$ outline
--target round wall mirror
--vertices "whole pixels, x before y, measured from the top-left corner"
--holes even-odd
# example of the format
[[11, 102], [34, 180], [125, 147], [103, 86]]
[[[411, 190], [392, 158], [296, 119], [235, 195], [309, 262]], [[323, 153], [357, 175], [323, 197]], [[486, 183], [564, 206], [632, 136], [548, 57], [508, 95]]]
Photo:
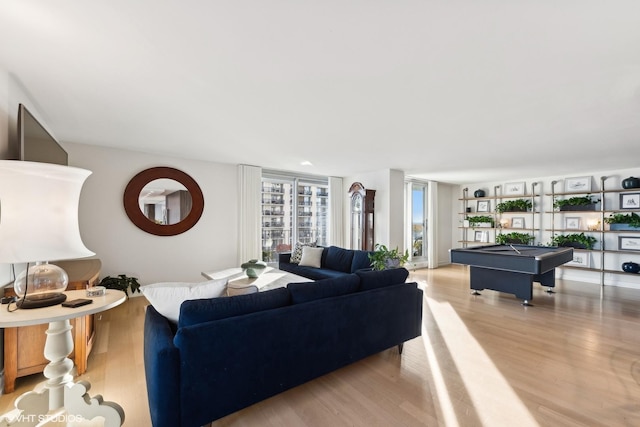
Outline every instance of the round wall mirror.
[[143, 171], [134, 176], [128, 184], [124, 193], [124, 207], [128, 217], [137, 227], [151, 234], [162, 236], [173, 236], [187, 231], [197, 223], [202, 214], [204, 206], [204, 200], [202, 192], [195, 180], [182, 171], [168, 167], [155, 167]]

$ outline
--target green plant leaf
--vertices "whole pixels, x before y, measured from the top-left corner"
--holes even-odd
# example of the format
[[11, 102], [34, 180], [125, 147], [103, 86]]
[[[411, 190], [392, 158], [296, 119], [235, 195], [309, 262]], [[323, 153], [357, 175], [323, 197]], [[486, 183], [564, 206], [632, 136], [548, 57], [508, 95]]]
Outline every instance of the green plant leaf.
[[558, 208], [566, 206], [582, 206], [594, 204], [598, 203], [601, 199], [597, 199], [590, 195], [580, 196], [573, 197], [566, 199], [556, 199], [554, 202], [554, 207]]
[[403, 255], [397, 247], [390, 250], [384, 245], [380, 244], [376, 244], [373, 252], [368, 255], [371, 262], [371, 265], [374, 270], [382, 270], [386, 269], [390, 260], [398, 261], [400, 267], [408, 261], [409, 253], [406, 249]]
[[526, 233], [514, 232], [509, 233], [501, 233], [496, 236], [496, 243], [501, 244], [517, 243], [524, 244], [528, 244], [532, 241], [534, 237]]
[[624, 214], [616, 213], [618, 214], [613, 214], [607, 218], [605, 218], [605, 222], [611, 224], [628, 224], [634, 227], [640, 227], [640, 216], [635, 213]]
[[551, 241], [551, 246], [565, 246], [570, 243], [578, 243], [584, 245], [588, 249], [592, 249], [597, 241], [596, 237], [584, 235], [586, 234], [582, 233], [576, 233], [564, 235], [565, 234], [560, 234], [553, 237]]
[[499, 203], [496, 207], [496, 212], [501, 213], [506, 212], [523, 211], [527, 211], [532, 209], [532, 204], [531, 200], [527, 199], [517, 199], [513, 200], [508, 200], [504, 202]]
[[100, 285], [108, 289], [114, 289], [122, 291], [128, 296], [129, 295], [128, 290], [131, 289], [132, 293], [140, 292], [140, 285], [137, 278], [133, 277], [129, 277], [123, 274], [121, 274], [116, 277], [107, 276], [100, 281]]

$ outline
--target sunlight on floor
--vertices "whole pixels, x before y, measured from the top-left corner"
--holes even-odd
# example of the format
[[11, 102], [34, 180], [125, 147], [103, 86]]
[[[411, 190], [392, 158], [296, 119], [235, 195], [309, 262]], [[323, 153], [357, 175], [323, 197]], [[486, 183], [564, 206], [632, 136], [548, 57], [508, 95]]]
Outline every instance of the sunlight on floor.
[[[432, 314], [438, 325], [439, 329], [468, 394], [473, 403], [478, 419], [486, 426], [503, 426], [517, 425], [521, 427], [530, 426], [534, 427], [539, 425], [482, 348], [469, 332], [464, 324], [449, 303], [440, 303], [428, 297], [424, 298]], [[459, 425], [437, 358], [428, 334], [423, 334], [428, 360], [434, 379], [438, 401], [446, 427]]]
[[458, 427], [459, 425], [443, 376], [442, 372], [439, 365], [437, 357], [429, 340], [428, 334], [423, 333], [424, 340], [427, 358], [431, 373], [434, 383], [439, 404], [437, 408], [442, 416], [447, 427]]

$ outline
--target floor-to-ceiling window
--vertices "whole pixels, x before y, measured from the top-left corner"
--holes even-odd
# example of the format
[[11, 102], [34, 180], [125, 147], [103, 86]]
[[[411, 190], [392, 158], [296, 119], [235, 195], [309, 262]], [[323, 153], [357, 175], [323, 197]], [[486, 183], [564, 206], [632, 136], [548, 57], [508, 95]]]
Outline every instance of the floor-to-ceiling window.
[[428, 202], [428, 184], [417, 182], [407, 182], [407, 197], [408, 225], [407, 234], [409, 245], [409, 249], [412, 262], [416, 262], [427, 261], [428, 257], [427, 243], [428, 241]]
[[315, 241], [320, 246], [326, 246], [328, 241], [328, 202], [329, 198], [328, 179], [323, 178], [296, 176], [263, 171], [262, 182], [262, 257], [265, 262], [277, 262], [277, 253], [289, 251], [296, 242], [310, 243]]

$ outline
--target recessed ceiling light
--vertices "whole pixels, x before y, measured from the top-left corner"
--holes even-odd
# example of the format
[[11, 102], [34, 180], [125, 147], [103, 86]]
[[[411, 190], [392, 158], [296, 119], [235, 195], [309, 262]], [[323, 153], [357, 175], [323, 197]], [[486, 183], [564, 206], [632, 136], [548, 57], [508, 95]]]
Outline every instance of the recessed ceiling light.
[[302, 160], [301, 165], [306, 166], [313, 166], [313, 164], [309, 161], [303, 161]]

